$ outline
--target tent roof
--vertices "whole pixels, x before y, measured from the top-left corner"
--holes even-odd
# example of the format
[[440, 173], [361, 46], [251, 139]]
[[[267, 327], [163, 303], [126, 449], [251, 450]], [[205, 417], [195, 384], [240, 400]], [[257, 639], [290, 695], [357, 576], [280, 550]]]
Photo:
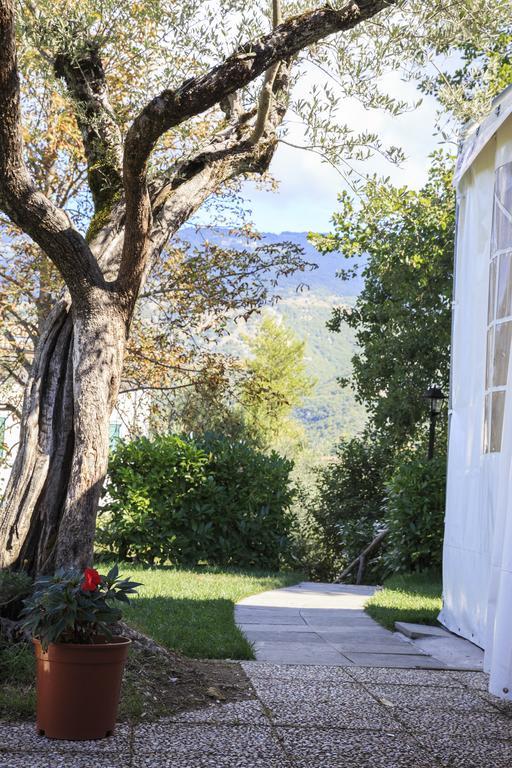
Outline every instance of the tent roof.
[[459, 152], [453, 185], [458, 186], [463, 176], [473, 163], [476, 158], [498, 129], [512, 112], [512, 86], [508, 86], [505, 90], [494, 99], [492, 109], [488, 116], [479, 124], [471, 122], [466, 129], [463, 142]]

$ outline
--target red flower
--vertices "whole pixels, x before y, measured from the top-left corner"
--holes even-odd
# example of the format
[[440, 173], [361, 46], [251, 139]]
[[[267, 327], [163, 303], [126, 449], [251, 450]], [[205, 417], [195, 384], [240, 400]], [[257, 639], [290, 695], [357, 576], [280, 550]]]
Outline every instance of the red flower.
[[101, 583], [102, 578], [96, 570], [91, 568], [86, 568], [84, 571], [84, 580], [81, 586], [82, 590], [91, 592], [96, 590], [97, 586]]

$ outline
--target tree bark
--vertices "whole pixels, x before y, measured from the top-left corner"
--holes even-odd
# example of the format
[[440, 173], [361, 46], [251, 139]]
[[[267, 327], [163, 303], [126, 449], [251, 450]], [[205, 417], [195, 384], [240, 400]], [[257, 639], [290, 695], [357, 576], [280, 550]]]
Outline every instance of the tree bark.
[[22, 568], [32, 573], [50, 572], [62, 565], [82, 568], [92, 563], [96, 510], [108, 464], [108, 422], [119, 389], [127, 332], [126, 319], [106, 292], [95, 293], [90, 302], [91, 309], [73, 309], [68, 298], [62, 299], [50, 314], [36, 349], [32, 371], [26, 388], [19, 449], [4, 496], [0, 530], [0, 567]]

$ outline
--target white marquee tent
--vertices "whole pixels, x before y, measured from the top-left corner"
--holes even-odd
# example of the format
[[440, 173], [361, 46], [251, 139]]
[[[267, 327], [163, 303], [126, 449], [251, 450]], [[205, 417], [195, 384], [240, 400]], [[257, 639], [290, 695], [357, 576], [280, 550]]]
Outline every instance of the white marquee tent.
[[485, 667], [490, 673], [490, 691], [496, 695], [512, 701], [512, 364], [510, 352], [512, 337], [512, 88], [508, 88], [495, 102], [492, 112], [481, 125], [469, 128], [459, 156], [456, 175], [458, 214], [453, 318], [447, 501], [443, 572], [443, 607], [439, 620], [448, 628], [485, 649]]

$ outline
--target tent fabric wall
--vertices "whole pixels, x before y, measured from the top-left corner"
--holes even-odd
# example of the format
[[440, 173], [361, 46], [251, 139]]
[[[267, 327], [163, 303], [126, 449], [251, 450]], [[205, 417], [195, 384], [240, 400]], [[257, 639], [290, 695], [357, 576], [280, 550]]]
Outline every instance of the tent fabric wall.
[[443, 607], [440, 619], [449, 629], [483, 647], [486, 633], [487, 596], [491, 556], [498, 454], [482, 454], [482, 443], [487, 322], [487, 295], [494, 178], [494, 154], [495, 142], [491, 140], [462, 179], [458, 191], [458, 216], [457, 247], [455, 267], [456, 281], [453, 305], [452, 350], [447, 496], [443, 565]]
[[[512, 460], [512, 353], [509, 360], [503, 430], [502, 450], [498, 457], [500, 461], [494, 527], [493, 548], [491, 555], [491, 566], [488, 596], [487, 632], [485, 646], [485, 668], [490, 674], [490, 684], [489, 689], [493, 694], [512, 701]], [[495, 167], [499, 168], [512, 161], [512, 117], [498, 130], [495, 163]], [[512, 204], [508, 213], [512, 235]]]
[[491, 673], [490, 690], [495, 694], [512, 701], [512, 364], [509, 359], [501, 451], [484, 453], [483, 445], [489, 278], [496, 170], [512, 160], [512, 95], [509, 94], [501, 114], [498, 130], [487, 139], [457, 182], [458, 211], [457, 244], [455, 260], [456, 274], [453, 310], [452, 358], [446, 519], [443, 564], [443, 607], [439, 619], [446, 627], [485, 649], [485, 667]]

